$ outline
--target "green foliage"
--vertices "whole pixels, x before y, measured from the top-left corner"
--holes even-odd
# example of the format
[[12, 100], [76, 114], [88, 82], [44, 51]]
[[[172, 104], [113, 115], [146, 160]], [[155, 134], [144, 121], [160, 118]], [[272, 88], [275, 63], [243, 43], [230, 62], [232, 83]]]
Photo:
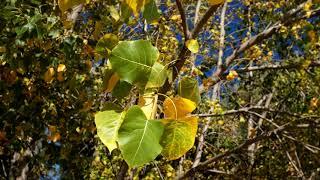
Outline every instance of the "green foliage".
[[163, 126], [160, 121], [154, 120], [148, 120], [139, 106], [133, 106], [128, 110], [121, 126], [119, 130], [119, 138], [118, 140], [120, 149], [124, 158], [130, 167], [140, 166], [155, 159], [160, 153], [162, 149], [161, 145], [159, 144], [163, 131]]
[[148, 81], [148, 78], [152, 70], [152, 67], [157, 60], [159, 55], [158, 54], [158, 50], [152, 46], [150, 41], [140, 40], [136, 41], [125, 41], [121, 42], [112, 50], [110, 58], [110, 62], [114, 71], [119, 75], [121, 79], [132, 84], [136, 85], [140, 88], [144, 88], [144, 87]]
[[161, 139], [161, 144], [163, 147], [162, 155], [167, 159], [170, 160], [178, 159], [182, 156], [193, 147], [198, 125], [198, 123], [197, 118], [193, 117], [188, 117], [190, 118], [182, 118], [177, 120], [173, 120], [167, 119], [162, 121], [165, 125], [165, 129], [164, 134]]
[[178, 89], [178, 93], [181, 97], [189, 99], [198, 104], [199, 104], [201, 100], [201, 96], [200, 95], [198, 82], [196, 79], [189, 77], [185, 77], [179, 82]]
[[[30, 179], [49, 179], [55, 173], [63, 179], [125, 179], [129, 172], [132, 179], [172, 179], [182, 172], [188, 172], [199, 155], [202, 162], [215, 156], [222, 157], [204, 167], [192, 169], [196, 179], [213, 179], [238, 178], [305, 179], [319, 176], [318, 168], [320, 99], [319, 88], [320, 79], [319, 44], [320, 36], [319, 1], [310, 1], [300, 6], [301, 1], [229, 1], [218, 0], [198, 1], [115, 0], [111, 1], [99, 0], [31, 0], [5, 0], [0, 5], [0, 173], [6, 180], [26, 177]], [[228, 150], [238, 147], [249, 138], [254, 138], [284, 125], [290, 125], [286, 131], [254, 143], [253, 153], [244, 146], [230, 155]], [[194, 36], [193, 29], [201, 30], [198, 36]], [[224, 6], [228, 12], [223, 15], [223, 9], [217, 6]], [[287, 16], [293, 10], [300, 10], [295, 14]], [[272, 30], [264, 31], [280, 21]], [[227, 22], [223, 26], [222, 17]], [[126, 162], [131, 168], [126, 169]], [[225, 63], [231, 59], [230, 65]]]
[[122, 123], [125, 113], [126, 112], [121, 112], [121, 110], [109, 109], [104, 111], [96, 113], [95, 116], [95, 122], [97, 129], [97, 134], [100, 138], [101, 140], [107, 147], [110, 152], [115, 149], [117, 148], [117, 146], [116, 142], [118, 139], [118, 131]]

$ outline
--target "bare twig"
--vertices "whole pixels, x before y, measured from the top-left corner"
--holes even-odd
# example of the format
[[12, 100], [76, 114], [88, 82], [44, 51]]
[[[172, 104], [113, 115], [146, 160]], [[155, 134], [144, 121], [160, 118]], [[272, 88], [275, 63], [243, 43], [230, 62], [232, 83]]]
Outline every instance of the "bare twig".
[[207, 161], [201, 163], [197, 166], [192, 168], [189, 170], [183, 175], [179, 177], [179, 179], [183, 179], [187, 177], [191, 177], [197, 172], [205, 171], [209, 165], [220, 160], [233, 154], [247, 147], [251, 144], [267, 139], [280, 132], [287, 128], [289, 124], [286, 124], [274, 130], [263, 134], [254, 138], [246, 140], [246, 141], [235, 148], [231, 150], [229, 150], [212, 158], [207, 160]]
[[[242, 68], [235, 70], [239, 73], [253, 71], [257, 71], [270, 70], [287, 69], [295, 69], [301, 67], [301, 63], [294, 63], [296, 64], [285, 65], [281, 64], [277, 65], [273, 64], [260, 66], [253, 66], [245, 68]], [[320, 61], [312, 61], [309, 66], [310, 67], [320, 67]]]
[[[222, 65], [222, 59], [224, 47], [225, 29], [224, 27], [225, 23], [225, 16], [228, 2], [226, 0], [223, 6], [220, 19], [221, 19], [220, 25], [221, 31], [220, 39], [219, 56], [218, 66]], [[203, 150], [204, 138], [206, 134], [210, 123], [209, 124], [209, 120], [205, 125], [199, 138], [199, 141], [196, 152], [196, 156], [194, 162], [192, 166], [193, 167], [197, 166], [200, 162]], [[219, 83], [215, 85], [214, 90], [213, 100], [217, 100], [219, 97], [216, 93], [218, 92], [220, 88], [220, 84]], [[199, 2], [201, 0], [197, 1]]]
[[[303, 7], [304, 7], [306, 3], [311, 2], [311, 0], [309, 0], [301, 4], [296, 8], [290, 11], [285, 15], [284, 15], [282, 19], [276, 22], [271, 26], [265, 29], [265, 30], [258, 34], [252, 37], [248, 40], [243, 43], [235, 50], [234, 50], [232, 54], [226, 58], [226, 60], [225, 67], [217, 68], [217, 71], [213, 74], [213, 79], [217, 82], [224, 78], [221, 77], [224, 72], [231, 64], [235, 59], [245, 51], [254, 45], [263, 41], [263, 40], [268, 38], [276, 32], [283, 26], [286, 26], [302, 18], [294, 18], [296, 17], [294, 16], [303, 11]], [[317, 12], [313, 14], [317, 15]]]
[[197, 3], [195, 12], [194, 23], [195, 24], [198, 22], [200, 9], [201, 5], [201, 0], [198, 0]]
[[188, 28], [186, 17], [186, 15], [185, 10], [181, 1], [180, 0], [176, 0], [176, 4], [180, 14], [182, 22], [183, 32], [186, 40], [189, 39], [190, 35]]
[[229, 110], [222, 113], [204, 114], [193, 114], [193, 116], [204, 117], [216, 117], [229, 115], [245, 113], [251, 113], [249, 112], [254, 110], [259, 111], [265, 111], [273, 113], [278, 113], [287, 115], [293, 117], [306, 119], [311, 118], [320, 118], [320, 116], [315, 115], [311, 115], [307, 116], [301, 114], [293, 113], [286, 111], [277, 110], [270, 108], [269, 108], [262, 106], [252, 106], [250, 107], [246, 107], [235, 110]]
[[[191, 35], [190, 39], [193, 39], [197, 37], [200, 32], [200, 31], [208, 21], [210, 17], [214, 14], [220, 5], [221, 4], [217, 5], [214, 5], [209, 8], [204, 15], [196, 25]], [[172, 68], [177, 70], [178, 71], [173, 71], [172, 79], [172, 83], [175, 80], [179, 73], [185, 62], [187, 57], [190, 55], [190, 52], [186, 46], [184, 45], [180, 52], [178, 57], [178, 61], [172, 65]], [[167, 79], [165, 83], [162, 87], [159, 92], [163, 94], [167, 94], [165, 93], [170, 90], [171, 86], [171, 84]], [[161, 101], [165, 99], [164, 98], [162, 95], [160, 98]]]

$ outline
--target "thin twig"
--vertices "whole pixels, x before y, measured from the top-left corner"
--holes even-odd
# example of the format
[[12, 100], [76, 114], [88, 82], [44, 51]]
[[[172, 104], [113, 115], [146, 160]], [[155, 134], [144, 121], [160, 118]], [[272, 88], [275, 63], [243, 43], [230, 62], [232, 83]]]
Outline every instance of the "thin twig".
[[288, 127], [289, 124], [285, 124], [274, 130], [263, 134], [251, 139], [246, 140], [246, 141], [235, 148], [231, 150], [229, 150], [216, 156], [201, 163], [197, 166], [192, 168], [189, 170], [183, 175], [178, 178], [179, 179], [183, 179], [189, 177], [191, 177], [197, 172], [205, 171], [208, 167], [208, 165], [209, 165], [224, 158], [225, 157], [227, 157], [245, 148], [254, 143], [270, 138], [274, 135], [284, 130]]

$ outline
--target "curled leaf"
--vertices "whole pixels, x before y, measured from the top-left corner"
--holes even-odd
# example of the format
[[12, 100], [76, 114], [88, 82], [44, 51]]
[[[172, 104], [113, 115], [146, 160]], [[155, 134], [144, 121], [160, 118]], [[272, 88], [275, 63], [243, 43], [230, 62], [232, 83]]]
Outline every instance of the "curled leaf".
[[55, 72], [54, 68], [50, 67], [52, 68], [50, 68], [45, 72], [44, 77], [45, 82], [50, 83], [53, 81]]
[[195, 102], [192, 101], [188, 99], [180, 97], [176, 97], [174, 98], [166, 98], [163, 104], [164, 108], [164, 110], [165, 118], [170, 119], [177, 119], [186, 117], [187, 115], [188, 114], [195, 110], [196, 106]]

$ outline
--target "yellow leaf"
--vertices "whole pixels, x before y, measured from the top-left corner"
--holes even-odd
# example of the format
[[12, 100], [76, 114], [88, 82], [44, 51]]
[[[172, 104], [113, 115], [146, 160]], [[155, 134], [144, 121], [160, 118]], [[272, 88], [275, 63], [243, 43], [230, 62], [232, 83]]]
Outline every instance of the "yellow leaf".
[[58, 72], [57, 75], [57, 80], [60, 82], [64, 81], [64, 79], [63, 72]]
[[130, 8], [133, 12], [135, 16], [138, 16], [140, 12], [140, 11], [144, 6], [146, 4], [150, 1], [148, 0], [125, 0], [125, 2]]
[[223, 0], [208, 0], [209, 4], [212, 5], [216, 5], [221, 4], [225, 1]]
[[165, 119], [163, 120], [162, 121], [165, 126], [165, 130], [160, 143], [163, 147], [162, 154], [166, 159], [171, 160], [177, 159], [181, 157], [182, 156], [193, 147], [195, 138], [196, 136], [198, 125], [198, 117], [189, 117], [187, 118], [183, 118], [176, 120]]
[[164, 110], [165, 118], [172, 119], [176, 119], [186, 117], [187, 115], [188, 114], [195, 110], [196, 106], [196, 103], [188, 99], [183, 98], [179, 97], [174, 97], [176, 98], [166, 98], [163, 104], [164, 108]]
[[50, 68], [45, 72], [44, 77], [45, 82], [50, 83], [53, 81], [55, 72], [54, 69], [55, 68], [50, 67], [52, 68]]
[[66, 66], [63, 64], [59, 64], [57, 70], [57, 72], [62, 72], [66, 71]]
[[58, 0], [58, 4], [61, 11], [63, 13], [69, 9], [73, 8], [73, 7], [83, 3], [86, 3], [86, 0]]
[[187, 48], [193, 53], [198, 53], [199, 49], [199, 45], [198, 41], [194, 39], [191, 39], [187, 41], [186, 44]]
[[157, 104], [158, 96], [153, 93], [148, 93], [150, 94], [144, 94], [144, 95], [139, 97], [139, 101], [138, 104], [141, 108], [145, 115], [146, 115], [147, 119], [154, 119], [157, 111]]
[[236, 71], [232, 70], [231, 70], [227, 76], [227, 80], [231, 81], [232, 80], [238, 77], [238, 73]]
[[120, 16], [117, 10], [114, 6], [110, 6], [109, 9], [110, 14], [113, 19], [117, 22], [120, 18]]
[[93, 38], [96, 40], [100, 39], [99, 38], [100, 33], [101, 34], [103, 27], [103, 25], [101, 21], [97, 21], [95, 24], [95, 26], [93, 34]]
[[179, 19], [181, 19], [180, 15], [172, 15], [170, 18], [170, 19], [175, 21]]
[[120, 78], [119, 77], [115, 72], [110, 78], [108, 81], [106, 92], [112, 92], [112, 90], [113, 90], [115, 86], [118, 82]]

